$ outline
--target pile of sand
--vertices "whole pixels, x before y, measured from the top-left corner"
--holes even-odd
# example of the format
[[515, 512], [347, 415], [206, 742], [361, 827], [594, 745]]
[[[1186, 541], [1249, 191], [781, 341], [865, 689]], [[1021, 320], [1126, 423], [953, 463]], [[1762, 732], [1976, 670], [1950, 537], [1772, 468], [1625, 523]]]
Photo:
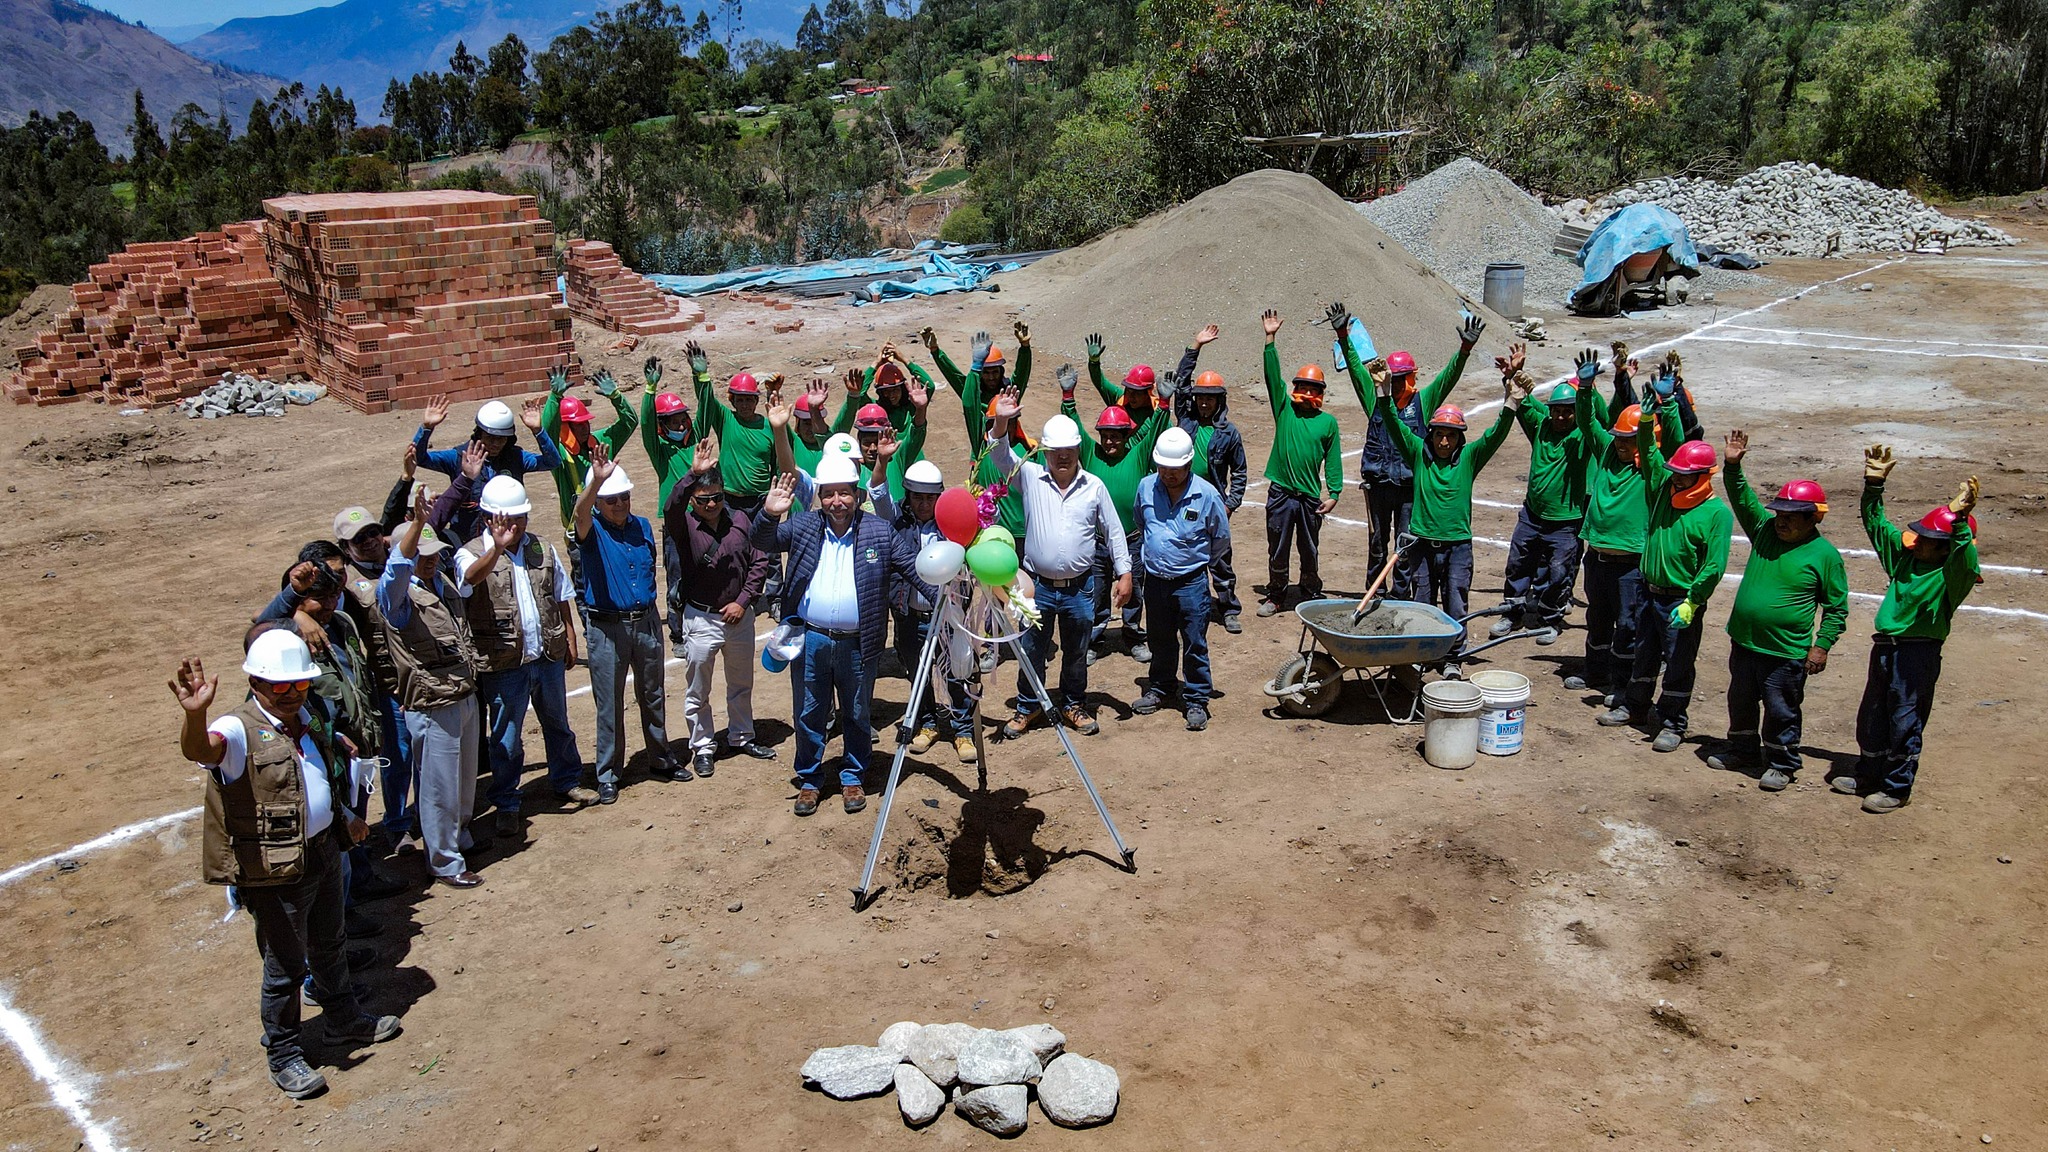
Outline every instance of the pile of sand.
[[[1459, 293], [1322, 184], [1305, 175], [1277, 170], [1251, 172], [1176, 207], [1005, 277], [1002, 293], [1032, 326], [1035, 351], [1033, 399], [1063, 361], [1086, 369], [1082, 338], [1094, 330], [1106, 337], [1105, 369], [1115, 378], [1136, 361], [1170, 373], [1192, 334], [1208, 321], [1222, 325], [1222, 338], [1204, 350], [1202, 366], [1223, 372], [1232, 385], [1232, 408], [1241, 422], [1263, 408], [1261, 312], [1276, 307], [1286, 322], [1277, 339], [1285, 372], [1313, 360], [1330, 373], [1332, 333], [1319, 323], [1327, 303], [1340, 299], [1364, 321], [1381, 351], [1403, 348], [1415, 354], [1425, 373], [1433, 373], [1456, 348], [1462, 301]], [[1489, 357], [1510, 337], [1506, 322], [1479, 307], [1475, 293], [1470, 304], [1490, 326], [1467, 380], [1497, 394]], [[1358, 412], [1347, 385], [1332, 372], [1329, 406], [1337, 412]], [[1346, 443], [1364, 432], [1347, 421]], [[1085, 414], [1096, 409], [1091, 396], [1080, 405]], [[1255, 453], [1254, 472], [1263, 460], [1263, 446]]]
[[58, 314], [71, 305], [72, 301], [69, 285], [40, 285], [22, 299], [14, 313], [0, 320], [0, 371], [10, 371], [17, 365], [16, 348], [33, 343], [35, 337], [54, 323]]

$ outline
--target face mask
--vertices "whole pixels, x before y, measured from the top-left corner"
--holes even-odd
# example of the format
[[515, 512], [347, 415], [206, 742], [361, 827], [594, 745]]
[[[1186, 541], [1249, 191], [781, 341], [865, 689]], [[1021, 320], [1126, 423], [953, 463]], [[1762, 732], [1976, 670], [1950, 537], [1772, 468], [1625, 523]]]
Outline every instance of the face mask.
[[1712, 491], [1712, 473], [1702, 473], [1684, 485], [1674, 480], [1671, 498], [1673, 507], [1683, 510], [1696, 507], [1705, 501]]
[[688, 439], [690, 434], [688, 430], [672, 431], [662, 433], [664, 438], [673, 443], [680, 444], [685, 443]]
[[1324, 401], [1324, 394], [1315, 390], [1298, 389], [1291, 392], [1291, 399], [1295, 403], [1310, 407], [1318, 411], [1322, 409]]

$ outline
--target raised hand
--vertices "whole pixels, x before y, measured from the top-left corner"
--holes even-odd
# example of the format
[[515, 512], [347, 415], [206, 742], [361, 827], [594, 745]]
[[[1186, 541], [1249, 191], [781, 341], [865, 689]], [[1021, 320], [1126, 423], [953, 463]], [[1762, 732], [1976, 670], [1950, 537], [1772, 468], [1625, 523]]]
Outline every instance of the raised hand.
[[600, 368], [595, 377], [595, 385], [600, 395], [608, 397], [614, 395], [618, 390], [618, 383], [608, 368]]
[[785, 374], [778, 372], [771, 372], [760, 378], [758, 382], [763, 392], [770, 392], [780, 389], [785, 382]]
[[558, 397], [566, 393], [570, 387], [567, 363], [563, 362], [550, 367], [548, 371], [549, 388], [551, 393]]
[[218, 686], [218, 677], [206, 676], [201, 659], [195, 656], [185, 659], [169, 681], [169, 685], [182, 708], [188, 712], [204, 715], [215, 698]]
[[478, 479], [485, 464], [487, 453], [481, 440], [471, 440], [463, 447], [459, 460], [460, 470], [464, 476], [472, 480]]
[[1740, 428], [1731, 428], [1724, 438], [1724, 464], [1731, 468], [1739, 464], [1746, 453], [1750, 441], [1745, 430]]
[[1020, 347], [1030, 344], [1030, 330], [1028, 324], [1021, 318], [1013, 322], [1013, 333]]
[[929, 401], [929, 390], [913, 377], [906, 381], [905, 388], [907, 396], [913, 408], [919, 411], [926, 409]]
[[1610, 350], [1612, 354], [1612, 362], [1616, 364], [1630, 363], [1630, 351], [1629, 346], [1625, 341], [1617, 340], [1610, 343]]
[[410, 481], [415, 477], [417, 468], [418, 452], [416, 444], [408, 440], [403, 449], [401, 462], [402, 476], [405, 480]]
[[1599, 375], [1600, 363], [1598, 350], [1588, 347], [1577, 354], [1574, 359], [1576, 379], [1581, 387], [1585, 387]]
[[896, 343], [892, 340], [884, 342], [881, 349], [881, 359], [890, 361], [903, 362], [903, 357]]
[[1506, 401], [1511, 406], [1518, 406], [1529, 398], [1533, 391], [1533, 380], [1524, 372], [1519, 372], [1505, 381]]
[[1949, 503], [1950, 510], [1958, 517], [1967, 517], [1972, 511], [1980, 496], [1980, 486], [1978, 476], [1972, 475], [1959, 484], [1956, 496]]
[[779, 517], [788, 512], [793, 503], [796, 486], [796, 476], [792, 473], [783, 473], [774, 480], [764, 497], [763, 510], [768, 516]]
[[1276, 336], [1281, 327], [1283, 322], [1277, 311], [1269, 308], [1262, 315], [1262, 326], [1265, 334], [1270, 340]]
[[1341, 339], [1348, 330], [1350, 316], [1347, 307], [1341, 302], [1333, 302], [1326, 308], [1325, 320], [1335, 335]]
[[985, 363], [988, 354], [993, 346], [992, 338], [987, 331], [976, 331], [971, 340], [972, 362], [977, 368]]
[[1501, 367], [1504, 375], [1522, 372], [1526, 368], [1527, 351], [1525, 343], [1516, 342], [1509, 344], [1509, 352], [1505, 358], [1496, 357], [1496, 367]]
[[1106, 346], [1104, 339], [1099, 333], [1091, 333], [1084, 340], [1084, 351], [1091, 361], [1099, 360]]
[[844, 385], [848, 394], [852, 396], [861, 395], [865, 390], [865, 376], [863, 370], [859, 368], [850, 368], [844, 376]]
[[893, 427], [888, 427], [881, 430], [876, 449], [876, 462], [875, 467], [879, 468], [885, 465], [896, 452], [899, 446]]
[[1873, 444], [1864, 451], [1864, 478], [1867, 483], [1883, 483], [1895, 465], [1893, 453], [1889, 446], [1881, 444]]
[[1007, 387], [997, 394], [993, 404], [993, 412], [996, 419], [1004, 424], [1018, 417], [1021, 413], [1021, 399], [1016, 387]]
[[686, 354], [692, 370], [693, 374], [700, 377], [708, 375], [710, 370], [708, 356], [702, 346], [697, 341], [693, 340], [686, 344]]
[[292, 566], [287, 572], [287, 581], [294, 591], [302, 596], [310, 592], [317, 575], [317, 567], [313, 561], [300, 561]]
[[1468, 310], [1463, 313], [1463, 323], [1458, 332], [1461, 343], [1467, 347], [1475, 346], [1487, 326], [1482, 318]]
[[805, 394], [808, 399], [808, 409], [815, 418], [822, 419], [825, 406], [830, 394], [830, 382], [821, 378], [813, 378], [806, 387]]
[[444, 394], [430, 398], [421, 416], [421, 423], [423, 427], [430, 429], [437, 427], [446, 419], [450, 405], [449, 397]]
[[784, 395], [778, 388], [767, 395], [766, 417], [771, 429], [781, 429], [788, 425], [793, 414], [793, 402], [785, 402]]
[[1071, 364], [1062, 364], [1055, 374], [1062, 396], [1062, 400], [1071, 400], [1074, 396], [1078, 383], [1078, 372]]
[[708, 438], [699, 442], [694, 446], [690, 471], [694, 475], [702, 475], [711, 471], [718, 461], [717, 451]]
[[595, 440], [592, 446], [591, 455], [592, 471], [589, 483], [594, 487], [600, 486], [614, 474], [617, 466], [607, 446], [600, 440]]
[[1198, 349], [1215, 340], [1220, 336], [1220, 329], [1217, 324], [1211, 323], [1205, 326], [1194, 335], [1193, 346]]
[[411, 508], [410, 519], [421, 526], [427, 525], [430, 504], [428, 490], [423, 486], [416, 486], [414, 490]]
[[920, 340], [928, 352], [936, 352], [938, 345], [938, 339], [934, 329], [927, 324], [920, 329], [918, 335]]
[[521, 408], [521, 422], [531, 431], [537, 432], [541, 430], [543, 401], [537, 397], [526, 399]]
[[664, 373], [662, 362], [658, 355], [651, 355], [643, 362], [643, 377], [647, 390], [654, 390], [662, 380]]
[[524, 533], [524, 529], [518, 522], [518, 518], [500, 514], [490, 517], [489, 530], [492, 541], [500, 551], [509, 553], [519, 542]]
[[1375, 357], [1366, 364], [1367, 374], [1373, 383], [1377, 395], [1389, 395], [1391, 388], [1391, 372], [1384, 358]]

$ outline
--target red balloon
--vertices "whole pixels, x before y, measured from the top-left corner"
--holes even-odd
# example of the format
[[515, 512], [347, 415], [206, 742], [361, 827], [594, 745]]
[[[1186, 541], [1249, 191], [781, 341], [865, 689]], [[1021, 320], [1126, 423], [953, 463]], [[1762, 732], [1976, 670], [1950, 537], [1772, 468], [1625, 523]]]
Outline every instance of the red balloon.
[[954, 487], [942, 493], [938, 498], [935, 508], [935, 522], [942, 534], [949, 540], [964, 547], [972, 543], [981, 529], [977, 500], [966, 487]]

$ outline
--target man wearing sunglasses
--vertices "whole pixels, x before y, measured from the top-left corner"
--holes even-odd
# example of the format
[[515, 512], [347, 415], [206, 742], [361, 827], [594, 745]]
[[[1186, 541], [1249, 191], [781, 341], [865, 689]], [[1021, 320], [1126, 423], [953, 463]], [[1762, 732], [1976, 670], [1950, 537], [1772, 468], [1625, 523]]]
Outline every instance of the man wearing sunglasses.
[[203, 876], [208, 883], [234, 886], [241, 905], [250, 912], [264, 969], [260, 1010], [270, 1073], [277, 1087], [296, 1100], [318, 1095], [327, 1083], [306, 1061], [302, 1039], [300, 984], [310, 970], [322, 1010], [322, 1039], [339, 1051], [392, 1039], [402, 1030], [396, 1016], [374, 1017], [364, 1012], [353, 991], [345, 951], [341, 853], [368, 834], [367, 824], [344, 804], [348, 749], [306, 705], [317, 670], [305, 642], [287, 626], [272, 625], [249, 640], [243, 665], [250, 697], [238, 708], [209, 724], [207, 714], [220, 686], [196, 657], [185, 659], [169, 684], [182, 709], [180, 751], [207, 774], [202, 836]]
[[755, 741], [752, 700], [755, 650], [755, 602], [762, 596], [772, 559], [750, 543], [751, 521], [744, 512], [728, 508], [722, 477], [712, 452], [699, 451], [689, 474], [677, 488], [663, 515], [664, 553], [670, 561], [669, 604], [671, 637], [684, 655], [686, 666], [685, 718], [689, 729], [692, 767], [677, 767], [674, 780], [713, 776], [718, 757], [715, 718], [710, 699], [713, 668], [723, 653], [726, 689], [726, 746], [729, 752], [766, 760], [775, 758], [775, 751]]

